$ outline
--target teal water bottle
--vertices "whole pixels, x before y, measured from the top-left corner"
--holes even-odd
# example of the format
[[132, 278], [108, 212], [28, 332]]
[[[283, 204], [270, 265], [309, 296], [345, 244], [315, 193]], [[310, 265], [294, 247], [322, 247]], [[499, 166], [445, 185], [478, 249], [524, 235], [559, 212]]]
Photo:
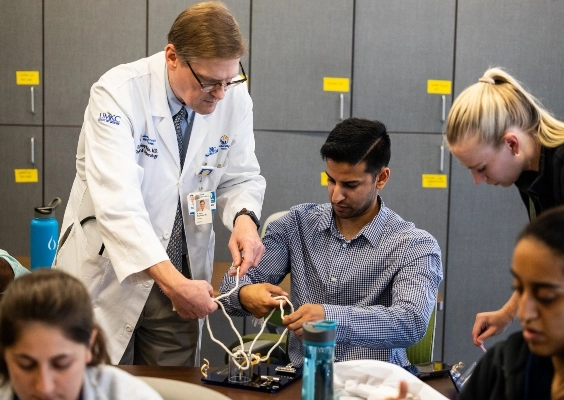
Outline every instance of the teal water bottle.
[[31, 221], [30, 228], [30, 252], [31, 256], [30, 263], [30, 268], [33, 269], [44, 267], [51, 268], [58, 246], [58, 222], [55, 217], [55, 209], [59, 206], [61, 199], [57, 197], [46, 206], [35, 208], [35, 218]]
[[307, 322], [302, 325], [303, 331], [304, 361], [302, 381], [302, 400], [333, 400], [333, 370], [336, 329], [337, 323], [334, 321], [322, 320], [320, 321]]

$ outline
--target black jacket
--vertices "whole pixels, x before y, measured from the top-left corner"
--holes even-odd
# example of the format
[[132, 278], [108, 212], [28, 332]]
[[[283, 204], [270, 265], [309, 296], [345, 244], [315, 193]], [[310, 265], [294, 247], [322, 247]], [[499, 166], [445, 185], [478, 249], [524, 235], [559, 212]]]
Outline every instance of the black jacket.
[[535, 171], [524, 171], [515, 183], [526, 206], [531, 220], [531, 213], [529, 207], [529, 201], [530, 197], [534, 201], [536, 216], [548, 209], [558, 205], [564, 204], [564, 144], [554, 148], [550, 148], [542, 147], [538, 173]]
[[487, 352], [479, 362], [470, 378], [460, 394], [457, 400], [539, 400], [550, 399], [551, 384], [554, 372], [550, 357], [540, 357], [530, 352], [528, 347], [522, 336], [522, 332], [517, 332], [510, 336], [506, 341], [498, 343]]

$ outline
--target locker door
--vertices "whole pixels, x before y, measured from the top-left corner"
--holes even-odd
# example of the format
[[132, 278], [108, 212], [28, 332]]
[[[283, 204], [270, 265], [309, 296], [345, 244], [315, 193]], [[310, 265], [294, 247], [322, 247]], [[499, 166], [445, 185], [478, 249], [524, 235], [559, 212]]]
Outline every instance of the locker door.
[[[454, 37], [455, 2], [438, 0], [424, 1], [413, 0], [396, 2], [392, 1], [357, 0], [355, 16], [355, 46], [354, 57], [353, 116], [381, 120], [391, 132], [442, 132], [443, 116], [448, 110], [452, 96], [448, 94], [428, 93], [428, 81], [452, 81]], [[443, 87], [439, 92], [446, 93]]]
[[[2, 30], [0, 37], [0, 105], [0, 124], [39, 125], [43, 124], [43, 77], [42, 64], [43, 60], [42, 29], [42, 2], [35, 0], [24, 0], [16, 2], [9, 0], [0, 0], [0, 26]], [[32, 71], [28, 78], [34, 75], [39, 74], [39, 85], [30, 80], [24, 79], [28, 84], [18, 85], [16, 79], [16, 71]]]
[[30, 256], [30, 231], [29, 226], [34, 214], [34, 208], [42, 205], [42, 129], [37, 127], [0, 126], [0, 143], [2, 143], [2, 167], [0, 171], [0, 205], [0, 238], [1, 248], [16, 256]]
[[146, 53], [146, 3], [134, 0], [122, 0], [118, 2], [107, 0], [94, 1], [78, 0], [45, 1], [45, 125], [67, 125], [81, 126], [85, 109], [88, 103], [90, 88], [106, 71], [121, 63], [131, 62], [144, 57]]
[[261, 130], [302, 131], [330, 131], [341, 119], [350, 116], [350, 92], [343, 87], [342, 81], [329, 81], [325, 89], [333, 89], [337, 91], [324, 91], [324, 78], [351, 78], [352, 52], [353, 1], [333, 0], [317, 1], [279, 0], [273, 1], [253, 2], [252, 17], [252, 44], [250, 86], [254, 104], [254, 118], [255, 128]]

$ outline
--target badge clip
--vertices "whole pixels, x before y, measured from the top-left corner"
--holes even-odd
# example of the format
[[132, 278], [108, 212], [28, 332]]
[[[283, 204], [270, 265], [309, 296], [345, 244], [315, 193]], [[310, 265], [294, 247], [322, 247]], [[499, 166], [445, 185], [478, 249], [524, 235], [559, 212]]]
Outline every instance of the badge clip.
[[211, 174], [213, 172], [214, 168], [213, 166], [203, 166], [197, 174], [197, 176], [207, 176]]

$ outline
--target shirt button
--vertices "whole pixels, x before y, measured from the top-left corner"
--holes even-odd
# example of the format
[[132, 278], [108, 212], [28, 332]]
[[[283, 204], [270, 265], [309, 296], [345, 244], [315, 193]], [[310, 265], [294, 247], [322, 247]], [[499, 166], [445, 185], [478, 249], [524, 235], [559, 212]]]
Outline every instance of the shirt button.
[[336, 277], [332, 277], [331, 280], [333, 282], [337, 282], [337, 278]]
[[146, 288], [148, 288], [150, 285], [150, 283], [146, 281], [147, 282], [143, 282], [143, 286]]
[[168, 240], [170, 236], [171, 235], [167, 232], [164, 232], [163, 235], [162, 235], [165, 240]]
[[133, 330], [132, 326], [128, 324], [125, 325], [125, 330], [128, 332], [132, 332]]
[[347, 247], [347, 243], [343, 243], [342, 246], [342, 248], [346, 248]]

